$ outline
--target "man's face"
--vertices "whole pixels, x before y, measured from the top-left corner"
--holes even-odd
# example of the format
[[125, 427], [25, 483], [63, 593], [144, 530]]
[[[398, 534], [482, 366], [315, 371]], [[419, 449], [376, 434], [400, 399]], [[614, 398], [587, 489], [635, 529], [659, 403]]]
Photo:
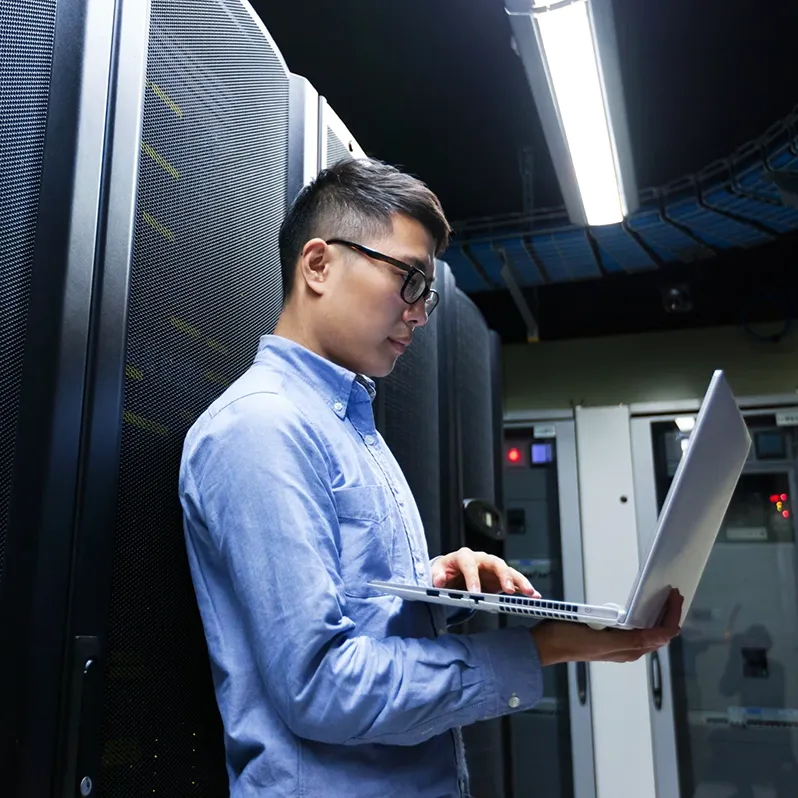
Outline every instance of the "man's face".
[[[327, 257], [329, 261], [324, 278], [327, 284], [317, 306], [320, 312], [319, 343], [329, 359], [355, 372], [378, 378], [390, 374], [397, 360], [410, 344], [415, 329], [427, 323], [424, 299], [410, 305], [402, 299], [401, 291], [408, 273], [395, 266], [370, 257], [347, 246], [333, 244], [328, 246]], [[355, 242], [406, 264], [420, 268], [430, 279], [434, 278], [434, 243], [428, 231], [419, 223], [407, 217], [396, 216], [392, 232], [382, 236]]]

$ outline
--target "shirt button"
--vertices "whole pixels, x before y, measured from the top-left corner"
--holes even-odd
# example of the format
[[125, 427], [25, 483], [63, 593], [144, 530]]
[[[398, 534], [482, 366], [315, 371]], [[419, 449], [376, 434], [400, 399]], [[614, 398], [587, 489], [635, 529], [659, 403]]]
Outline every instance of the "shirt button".
[[365, 441], [367, 445], [373, 445], [375, 441], [375, 437], [371, 435], [368, 435], [365, 437]]
[[336, 412], [340, 412], [343, 408], [343, 404], [340, 402], [335, 402], [333, 406]]
[[521, 703], [520, 699], [517, 695], [513, 694], [510, 698], [508, 703], [510, 707], [514, 709], [518, 707]]

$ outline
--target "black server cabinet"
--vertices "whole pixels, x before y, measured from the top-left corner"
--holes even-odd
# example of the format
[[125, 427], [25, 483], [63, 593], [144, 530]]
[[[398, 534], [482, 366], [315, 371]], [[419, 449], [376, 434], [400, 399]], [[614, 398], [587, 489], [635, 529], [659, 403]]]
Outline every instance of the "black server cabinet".
[[[447, 391], [445, 361], [449, 354], [443, 339], [450, 306], [444, 291], [438, 306], [426, 325], [415, 331], [412, 345], [398, 361], [392, 374], [377, 382], [377, 396], [375, 400], [375, 416], [377, 425], [405, 475], [418, 507], [423, 524], [431, 558], [448, 551], [446, 530], [442, 525], [445, 497], [443, 486], [445, 468], [442, 459], [449, 444], [445, 434], [446, 422], [442, 415], [448, 411], [443, 399]], [[436, 262], [436, 285], [444, 283], [449, 272], [447, 264]]]
[[0, 222], [3, 265], [0, 284], [0, 341], [14, 368], [6, 371], [0, 408], [0, 519], [1, 540], [0, 614], [4, 639], [13, 640], [15, 656], [1, 658], [3, 795], [225, 795], [228, 784], [207, 651], [187, 565], [177, 487], [178, 467], [185, 433], [197, 416], [252, 361], [260, 335], [272, 331], [282, 302], [276, 235], [285, 210], [288, 163], [289, 71], [268, 33], [245, 0], [61, 0], [1, 5], [0, 134], [12, 130], [13, 147], [0, 146], [0, 202], [15, 206]]
[[[497, 335], [489, 329], [483, 316], [471, 299], [460, 290], [456, 288], [456, 343], [454, 350], [456, 421], [459, 428], [458, 451], [461, 502], [477, 498], [497, 506], [502, 505], [500, 464], [502, 442], [501, 429], [501, 381]], [[471, 772], [471, 791], [475, 798], [500, 798], [504, 797], [506, 780], [507, 724], [502, 718], [478, 723], [464, 730], [464, 739]], [[473, 549], [503, 556], [503, 545], [500, 539], [485, 537], [463, 527], [463, 543]], [[502, 620], [488, 613], [476, 613], [463, 629], [472, 633], [499, 628]]]
[[0, 662], [0, 781], [4, 795], [49, 795], [58, 737], [62, 671], [80, 451], [90, 313], [103, 163], [113, 10], [85, 0], [0, 3], [0, 633], [5, 644]]

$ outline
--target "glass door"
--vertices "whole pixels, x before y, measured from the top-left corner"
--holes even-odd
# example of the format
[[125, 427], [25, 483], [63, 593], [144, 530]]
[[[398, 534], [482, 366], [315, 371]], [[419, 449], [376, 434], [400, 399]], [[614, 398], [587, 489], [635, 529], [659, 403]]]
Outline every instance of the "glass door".
[[[713, 549], [680, 638], [671, 643], [667, 666], [652, 674], [671, 695], [667, 712], [656, 713], [655, 730], [659, 795], [692, 798], [794, 798], [798, 789], [798, 604], [794, 506], [798, 428], [778, 425], [780, 413], [750, 413], [746, 417], [753, 439], [752, 450]], [[632, 434], [644, 456], [636, 469], [651, 469], [638, 480], [649, 483], [637, 499], [654, 503], [654, 513], [644, 511], [647, 539], [654, 530], [650, 521], [660, 509], [694, 425], [693, 416], [634, 420]]]
[[[505, 456], [504, 488], [507, 530], [504, 549], [506, 561], [526, 575], [545, 597], [583, 601], [584, 597], [574, 425], [572, 420], [505, 429]], [[544, 697], [534, 709], [510, 717], [510, 770], [513, 797], [518, 798], [534, 795], [538, 798], [595, 798], [595, 786], [590, 708], [586, 666], [571, 664], [547, 668], [544, 672]], [[508, 616], [507, 625], [530, 625], [528, 620]]]

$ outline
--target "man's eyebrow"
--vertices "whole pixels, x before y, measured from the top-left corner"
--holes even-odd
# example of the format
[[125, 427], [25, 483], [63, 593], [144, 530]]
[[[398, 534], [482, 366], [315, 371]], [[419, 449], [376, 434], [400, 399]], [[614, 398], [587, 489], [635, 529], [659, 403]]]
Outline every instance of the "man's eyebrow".
[[423, 272], [430, 281], [434, 283], [435, 277], [430, 278], [429, 269], [429, 261], [423, 259], [411, 257], [406, 260], [408, 264], [413, 266]]

